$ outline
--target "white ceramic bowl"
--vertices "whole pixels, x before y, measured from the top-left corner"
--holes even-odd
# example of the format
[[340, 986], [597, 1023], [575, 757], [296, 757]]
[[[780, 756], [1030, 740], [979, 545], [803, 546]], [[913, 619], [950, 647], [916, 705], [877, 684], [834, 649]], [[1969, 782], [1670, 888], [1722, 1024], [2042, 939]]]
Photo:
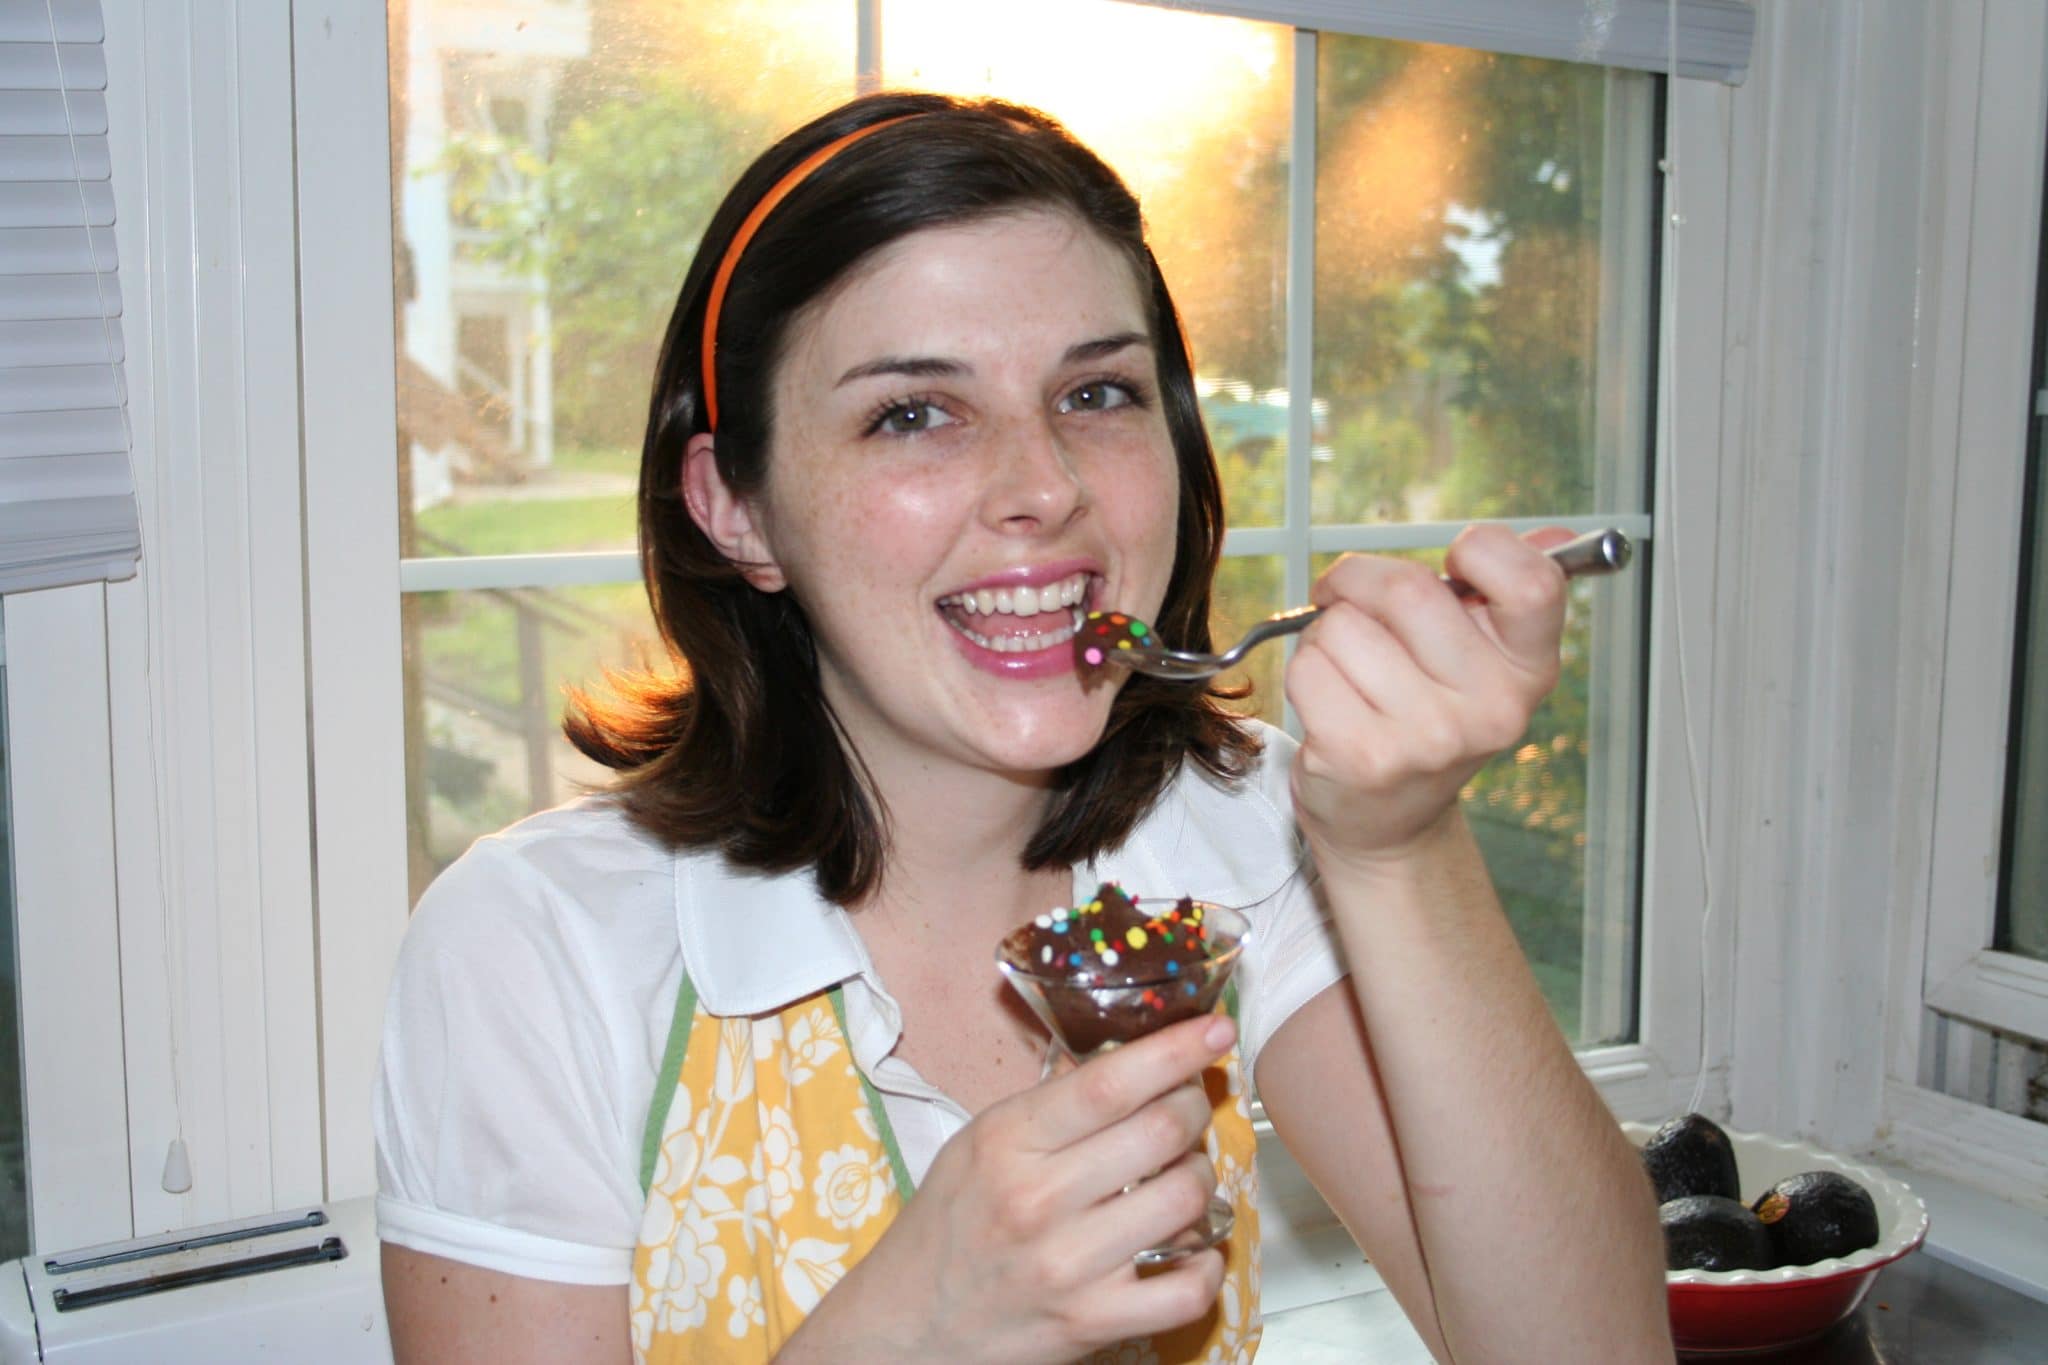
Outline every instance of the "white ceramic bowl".
[[[1905, 1183], [1873, 1167], [1859, 1164], [1807, 1143], [1764, 1134], [1725, 1129], [1736, 1157], [1742, 1201], [1749, 1205], [1780, 1179], [1814, 1170], [1835, 1171], [1857, 1182], [1870, 1193], [1878, 1215], [1878, 1243], [1844, 1257], [1762, 1271], [1668, 1271], [1667, 1286], [1675, 1343], [1684, 1351], [1737, 1353], [1773, 1349], [1817, 1336], [1855, 1310], [1881, 1268], [1916, 1249], [1927, 1235], [1928, 1217], [1924, 1204]], [[1656, 1125], [1630, 1122], [1621, 1127], [1638, 1149], [1656, 1132]]]

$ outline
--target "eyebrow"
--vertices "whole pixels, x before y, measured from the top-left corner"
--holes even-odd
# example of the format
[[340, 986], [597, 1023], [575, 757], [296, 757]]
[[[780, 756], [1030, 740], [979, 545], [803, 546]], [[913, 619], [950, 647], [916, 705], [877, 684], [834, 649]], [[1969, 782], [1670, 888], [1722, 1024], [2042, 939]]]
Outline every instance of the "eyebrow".
[[[960, 361], [941, 357], [887, 356], [859, 364], [846, 371], [836, 382], [835, 387], [872, 377], [888, 375], [915, 377], [953, 377], [970, 374], [973, 368]], [[1062, 363], [1069, 364], [1102, 359], [1133, 346], [1151, 347], [1150, 337], [1141, 332], [1124, 332], [1075, 344], [1065, 351]]]

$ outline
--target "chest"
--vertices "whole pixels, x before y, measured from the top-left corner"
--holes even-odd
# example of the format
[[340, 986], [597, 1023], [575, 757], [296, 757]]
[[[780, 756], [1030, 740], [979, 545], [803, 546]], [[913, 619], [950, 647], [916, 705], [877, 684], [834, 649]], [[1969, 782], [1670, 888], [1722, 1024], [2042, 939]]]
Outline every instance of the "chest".
[[1046, 1031], [998, 975], [990, 953], [964, 954], [883, 939], [868, 942], [878, 976], [902, 1013], [902, 1034], [894, 1052], [923, 1078], [973, 1114], [1040, 1081], [1047, 1045]]

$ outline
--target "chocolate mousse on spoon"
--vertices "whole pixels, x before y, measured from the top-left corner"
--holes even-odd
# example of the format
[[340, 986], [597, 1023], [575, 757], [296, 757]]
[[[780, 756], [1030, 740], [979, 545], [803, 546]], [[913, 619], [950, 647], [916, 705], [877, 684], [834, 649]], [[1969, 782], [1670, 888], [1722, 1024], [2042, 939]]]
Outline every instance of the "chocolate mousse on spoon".
[[[1233, 647], [1218, 654], [1167, 648], [1148, 624], [1122, 612], [1103, 610], [1087, 612], [1072, 639], [1073, 665], [1084, 682], [1115, 665], [1162, 679], [1199, 682], [1234, 666], [1253, 648], [1265, 641], [1302, 631], [1321, 614], [1321, 607], [1305, 606], [1281, 612], [1254, 625]], [[1614, 573], [1629, 564], [1634, 548], [1626, 533], [1612, 528], [1588, 533], [1543, 552], [1569, 577]], [[1441, 580], [1458, 598], [1471, 599], [1480, 596], [1469, 583], [1446, 576]]]

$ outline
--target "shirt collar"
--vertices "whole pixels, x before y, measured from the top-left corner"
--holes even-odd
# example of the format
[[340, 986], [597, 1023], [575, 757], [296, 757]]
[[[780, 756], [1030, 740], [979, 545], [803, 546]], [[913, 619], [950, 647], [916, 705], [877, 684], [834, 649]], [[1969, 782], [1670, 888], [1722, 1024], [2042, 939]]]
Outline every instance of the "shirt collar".
[[704, 1009], [717, 1016], [756, 1015], [775, 1011], [869, 970], [870, 961], [844, 910], [820, 896], [809, 869], [771, 875], [735, 868], [719, 853], [683, 854], [675, 859], [675, 896], [679, 935], [686, 969]]
[[[770, 875], [735, 868], [717, 852], [685, 853], [675, 859], [675, 900], [685, 967], [706, 1011], [726, 1017], [769, 1013], [865, 973], [873, 983], [872, 963], [845, 910], [821, 897], [809, 869]], [[1075, 870], [1073, 894], [1083, 900], [1101, 881], [1115, 881], [1134, 894], [1186, 896], [1239, 908], [1265, 901], [1296, 872], [1304, 856], [1291, 818], [1255, 783], [1229, 794], [1189, 762], [1124, 844]]]

